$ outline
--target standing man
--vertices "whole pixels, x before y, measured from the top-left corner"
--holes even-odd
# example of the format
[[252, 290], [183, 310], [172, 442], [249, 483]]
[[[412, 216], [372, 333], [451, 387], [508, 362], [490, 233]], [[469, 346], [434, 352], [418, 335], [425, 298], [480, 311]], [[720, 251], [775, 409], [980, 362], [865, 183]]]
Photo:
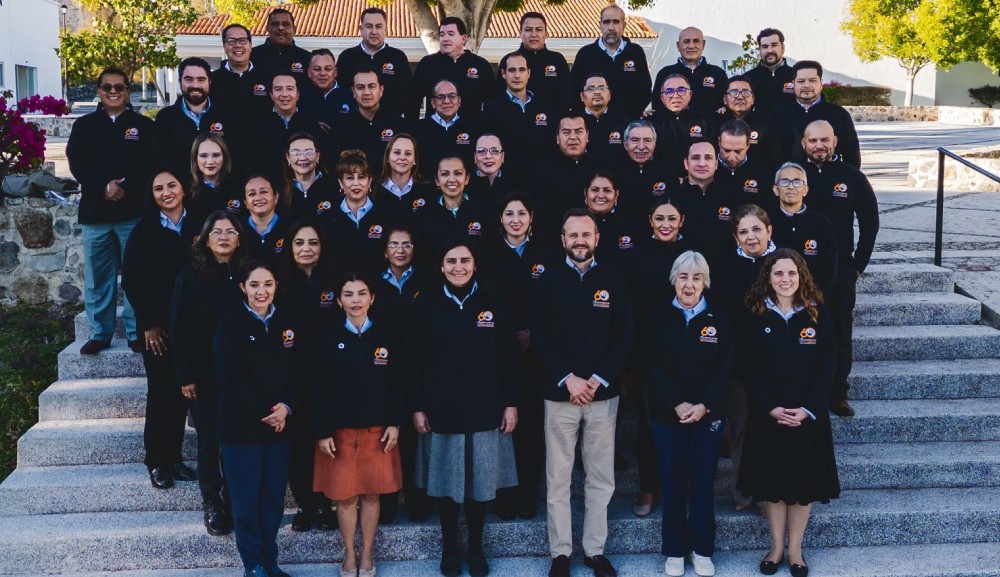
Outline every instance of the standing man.
[[611, 110], [612, 94], [608, 81], [601, 72], [589, 74], [579, 95], [579, 99], [583, 106], [583, 116], [587, 124], [589, 137], [588, 151], [598, 164], [603, 167], [609, 167], [622, 161], [623, 131], [629, 122], [629, 118]]
[[352, 79], [357, 68], [362, 65], [367, 65], [379, 71], [384, 89], [382, 104], [386, 109], [402, 114], [412, 89], [412, 74], [407, 56], [402, 50], [390, 46], [386, 43], [387, 33], [387, 13], [380, 7], [367, 7], [361, 14], [359, 27], [361, 40], [358, 46], [345, 49], [337, 62], [338, 75], [345, 79]]
[[626, 20], [626, 15], [623, 9], [615, 4], [610, 4], [601, 11], [600, 20], [600, 36], [594, 43], [583, 46], [576, 55], [571, 74], [574, 91], [583, 91], [589, 75], [596, 72], [603, 74], [611, 91], [619, 95], [611, 110], [621, 113], [629, 119], [638, 119], [649, 101], [645, 96], [650, 91], [651, 81], [647, 59], [643, 49], [623, 36]]
[[338, 71], [333, 53], [328, 48], [313, 50], [309, 65], [307, 76], [310, 82], [304, 83], [299, 105], [306, 114], [319, 121], [328, 134], [330, 126], [334, 126], [339, 115], [348, 113], [354, 108], [355, 102], [349, 87], [340, 85], [337, 79]]
[[286, 72], [305, 75], [311, 55], [309, 51], [297, 46], [294, 41], [295, 31], [294, 17], [291, 12], [283, 8], [276, 8], [269, 13], [267, 19], [267, 38], [264, 43], [253, 48], [251, 60], [269, 76], [279, 72]]
[[[526, 12], [520, 18], [520, 34], [522, 42], [516, 53], [523, 54], [530, 70], [530, 78], [527, 88], [537, 98], [552, 106], [558, 111], [562, 111], [574, 105], [569, 67], [565, 58], [561, 53], [549, 50], [546, 46], [547, 34], [547, 22], [544, 15], [538, 12]], [[498, 70], [498, 80], [503, 80], [503, 72], [507, 67], [508, 54], [500, 62]]]
[[289, 137], [298, 132], [307, 132], [313, 135], [319, 142], [323, 142], [322, 133], [317, 120], [300, 110], [298, 105], [300, 97], [299, 84], [300, 76], [287, 72], [274, 74], [269, 87], [272, 104], [272, 109], [256, 118], [252, 129], [257, 139], [249, 149], [250, 164], [255, 172], [263, 172], [269, 176], [273, 182], [283, 182], [284, 166], [288, 165], [285, 157]]
[[784, 35], [780, 30], [772, 28], [765, 28], [758, 33], [757, 40], [760, 56], [760, 64], [744, 74], [752, 84], [757, 98], [757, 110], [765, 114], [770, 114], [778, 107], [784, 104], [789, 104], [795, 102], [794, 85], [795, 72], [785, 59]]
[[737, 119], [745, 121], [750, 126], [748, 155], [753, 160], [773, 170], [782, 162], [778, 130], [769, 116], [755, 109], [755, 89], [745, 76], [735, 76], [729, 79], [723, 98], [725, 109], [722, 115], [716, 114], [711, 115], [710, 129], [714, 138], [718, 138], [720, 126], [728, 121]]
[[722, 124], [717, 141], [719, 150], [719, 167], [715, 176], [715, 182], [726, 194], [738, 199], [739, 204], [755, 204], [769, 211], [775, 207], [775, 198], [771, 192], [773, 184], [774, 170], [758, 163], [749, 157], [752, 128], [744, 120], [733, 119]]
[[625, 157], [613, 170], [618, 185], [621, 191], [618, 201], [618, 208], [630, 219], [637, 222], [643, 222], [648, 218], [650, 206], [669, 188], [678, 184], [678, 176], [671, 166], [662, 161], [658, 153], [657, 134], [652, 124], [646, 120], [636, 120], [629, 124], [623, 132]]
[[409, 124], [395, 112], [386, 111], [381, 105], [384, 88], [381, 82], [381, 75], [373, 68], [365, 64], [356, 69], [351, 87], [354, 98], [357, 104], [357, 109], [341, 117], [339, 123], [333, 130], [334, 153], [330, 158], [337, 159], [341, 151], [349, 149], [359, 149], [365, 152], [369, 165], [373, 172], [381, 165], [386, 146], [395, 134], [405, 132]]
[[[67, 145], [66, 153], [72, 175], [80, 183], [82, 193], [79, 211], [79, 220], [82, 230], [85, 275], [84, 296], [85, 311], [91, 328], [91, 337], [80, 349], [80, 354], [93, 355], [110, 347], [115, 328], [117, 280], [127, 240], [140, 217], [147, 194], [150, 146], [153, 132], [153, 121], [133, 111], [130, 102], [129, 79], [121, 69], [107, 67], [97, 78], [97, 91], [100, 102], [96, 111], [83, 116], [74, 123]], [[138, 340], [135, 315], [127, 297], [123, 301], [123, 318], [128, 345], [134, 352], [141, 352], [145, 345]]]
[[684, 221], [683, 233], [697, 251], [701, 252], [711, 262], [716, 262], [719, 256], [733, 249], [735, 245], [730, 224], [730, 216], [740, 204], [715, 183], [715, 177], [718, 167], [718, 159], [716, 150], [710, 141], [702, 140], [691, 144], [684, 160], [686, 176], [682, 183], [668, 190], [666, 194], [679, 199], [683, 205]]
[[229, 24], [222, 31], [223, 47], [226, 57], [219, 68], [211, 73], [212, 98], [215, 103], [223, 108], [231, 110], [240, 119], [246, 121], [257, 114], [270, 108], [271, 102], [268, 94], [267, 85], [270, 79], [250, 61], [252, 39], [249, 29], [239, 24]]
[[466, 24], [459, 17], [446, 17], [441, 22], [439, 29], [440, 52], [423, 57], [417, 65], [414, 75], [414, 85], [406, 118], [412, 122], [418, 120], [422, 102], [426, 101], [426, 111], [433, 110], [430, 101], [434, 87], [441, 79], [451, 80], [464, 96], [460, 114], [471, 121], [478, 121], [483, 105], [494, 97], [496, 92], [496, 83], [491, 66], [485, 59], [465, 49], [468, 36]]
[[431, 103], [434, 112], [419, 121], [414, 129], [420, 149], [419, 165], [428, 175], [436, 170], [438, 160], [445, 156], [460, 156], [465, 162], [467, 167], [473, 166], [476, 131], [471, 123], [460, 115], [462, 96], [457, 86], [449, 80], [441, 80], [434, 88]]
[[[722, 98], [727, 82], [727, 74], [722, 68], [708, 63], [703, 54], [706, 44], [702, 31], [694, 27], [688, 27], [680, 31], [676, 45], [679, 55], [676, 63], [663, 68], [658, 72], [653, 86], [660, 86], [667, 77], [676, 74], [684, 75], [693, 91], [691, 106], [694, 111], [704, 117], [709, 117], [722, 106]], [[652, 95], [652, 106], [654, 111], [664, 109], [659, 97], [654, 91]]]
[[529, 189], [531, 196], [535, 203], [535, 227], [550, 238], [555, 238], [559, 233], [563, 215], [568, 209], [584, 206], [584, 190], [595, 169], [587, 149], [589, 139], [585, 121], [582, 115], [571, 112], [559, 120], [555, 139], [559, 150], [536, 165]]
[[795, 162], [806, 162], [801, 144], [806, 126], [817, 120], [827, 121], [832, 127], [837, 137], [840, 160], [860, 170], [861, 164], [861, 155], [859, 139], [851, 115], [841, 106], [828, 102], [822, 98], [822, 81], [823, 69], [819, 62], [804, 60], [796, 63], [793, 68], [795, 75], [794, 80], [795, 102], [779, 106], [773, 113], [773, 119], [779, 128], [784, 158]]
[[564, 263], [552, 266], [538, 282], [531, 324], [532, 345], [543, 367], [541, 389], [544, 396], [548, 532], [552, 562], [549, 577], [569, 577], [573, 545], [570, 490], [577, 440], [581, 442], [583, 468], [587, 476], [583, 533], [584, 563], [599, 577], [616, 577], [617, 572], [603, 553], [608, 534], [607, 507], [615, 489], [614, 468], [615, 431], [621, 387], [618, 378], [632, 350], [634, 327], [629, 291], [621, 272], [595, 261], [594, 252], [600, 241], [596, 222], [584, 207], [567, 211], [562, 221], [561, 240], [566, 255]]
[[685, 75], [675, 74], [665, 78], [660, 86], [659, 97], [664, 109], [653, 114], [648, 119], [655, 127], [662, 159], [681, 175], [684, 171], [683, 162], [691, 143], [708, 138], [708, 123], [702, 116], [691, 110], [690, 106], [692, 95], [690, 83]]
[[[834, 290], [827, 296], [826, 303], [830, 310], [837, 339], [837, 365], [829, 403], [830, 412], [842, 417], [854, 416], [854, 410], [847, 402], [849, 386], [847, 380], [852, 368], [853, 311], [856, 299], [856, 281], [862, 275], [870, 260], [879, 227], [879, 217], [877, 199], [869, 181], [861, 171], [848, 163], [839, 161], [836, 154], [839, 139], [829, 121], [812, 121], [805, 129], [801, 145], [808, 159], [805, 166], [810, 187], [810, 207], [831, 220], [837, 240], [839, 262]], [[855, 219], [859, 230], [858, 240], [856, 246], [854, 231]]]

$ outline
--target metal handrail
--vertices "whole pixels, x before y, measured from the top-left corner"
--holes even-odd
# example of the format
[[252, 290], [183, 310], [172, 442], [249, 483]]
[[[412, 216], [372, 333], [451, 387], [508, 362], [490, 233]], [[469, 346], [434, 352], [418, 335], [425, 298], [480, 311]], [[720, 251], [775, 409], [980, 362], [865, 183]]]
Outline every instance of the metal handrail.
[[942, 147], [938, 147], [938, 168], [936, 214], [935, 245], [935, 251], [934, 262], [935, 266], [942, 266], [942, 261], [944, 198], [945, 158], [950, 158], [1000, 184], [1000, 177]]

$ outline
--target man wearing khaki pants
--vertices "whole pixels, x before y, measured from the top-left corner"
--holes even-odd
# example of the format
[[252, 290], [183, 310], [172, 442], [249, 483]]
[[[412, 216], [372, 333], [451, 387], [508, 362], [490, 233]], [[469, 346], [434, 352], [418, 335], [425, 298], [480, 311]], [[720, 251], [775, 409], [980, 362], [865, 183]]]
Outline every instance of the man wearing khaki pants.
[[566, 254], [565, 263], [552, 266], [540, 279], [534, 305], [531, 332], [532, 345], [544, 367], [542, 387], [545, 404], [547, 506], [550, 553], [553, 559], [549, 577], [569, 577], [572, 542], [570, 490], [577, 440], [582, 435], [582, 457], [586, 478], [583, 546], [586, 566], [592, 568], [596, 577], [614, 577], [618, 574], [603, 552], [607, 534], [607, 507], [614, 491], [614, 443], [620, 385], [616, 381], [633, 346], [634, 324], [628, 290], [623, 277], [617, 270], [597, 263], [593, 254], [599, 240], [596, 222], [584, 208], [569, 210], [563, 219], [561, 238]]

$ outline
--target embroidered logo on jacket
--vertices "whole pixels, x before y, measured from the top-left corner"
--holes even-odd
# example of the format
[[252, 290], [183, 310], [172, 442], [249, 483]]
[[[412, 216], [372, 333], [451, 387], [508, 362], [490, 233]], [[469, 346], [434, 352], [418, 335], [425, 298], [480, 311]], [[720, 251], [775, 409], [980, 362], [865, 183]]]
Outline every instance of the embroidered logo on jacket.
[[834, 186], [833, 191], [833, 196], [839, 198], [848, 198], [848, 188], [847, 184], [843, 183], [839, 183]]
[[539, 263], [532, 266], [531, 278], [536, 281], [541, 275], [546, 270], [544, 264]]
[[138, 128], [132, 127], [134, 128], [129, 128], [125, 130], [124, 135], [124, 140], [139, 140], [139, 132]]
[[277, 253], [281, 253], [283, 248], [284, 240], [283, 238], [279, 239], [278, 240], [275, 244], [274, 252]]
[[714, 87], [715, 85], [715, 81], [714, 77], [710, 76], [706, 76], [703, 80], [703, 86], [706, 87]]
[[333, 291], [328, 291], [320, 293], [320, 308], [331, 308], [335, 301], [335, 295]]
[[481, 236], [482, 232], [482, 224], [478, 222], [472, 222], [468, 224], [468, 234], [476, 236]]
[[238, 210], [242, 208], [242, 202], [237, 199], [232, 199], [227, 202], [227, 209], [234, 210]]
[[744, 182], [743, 191], [748, 193], [757, 194], [759, 191], [759, 183], [754, 179], [748, 179]]
[[384, 63], [382, 67], [382, 74], [389, 75], [394, 75], [394, 65], [391, 63]]
[[473, 79], [478, 79], [479, 77], [479, 72], [477, 68], [475, 67], [471, 67], [467, 69], [467, 77]]
[[628, 72], [634, 72], [635, 70], [635, 62], [632, 60], [628, 60], [624, 62], [623, 67], [623, 71]]
[[381, 133], [381, 141], [387, 142], [392, 139], [395, 133], [392, 129], [386, 128]]
[[253, 96], [267, 96], [267, 90], [265, 85], [261, 83], [253, 84], [252, 90]]
[[212, 134], [216, 134], [221, 135], [224, 133], [224, 128], [222, 122], [215, 122], [210, 125], [209, 130]]
[[535, 117], [535, 122], [536, 126], [547, 126], [548, 124], [547, 119], [547, 115], [544, 113], [538, 113]]
[[706, 326], [701, 330], [699, 338], [700, 342], [709, 343], [717, 343], [718, 340], [717, 335], [717, 329], [712, 326]]
[[322, 201], [317, 204], [316, 213], [319, 215], [332, 208], [332, 203], [329, 201]]
[[806, 256], [814, 256], [818, 254], [818, 244], [816, 240], [810, 239], [805, 241], [804, 246], [803, 254]]
[[487, 310], [480, 312], [477, 318], [477, 322], [476, 326], [480, 328], [494, 328], [494, 316], [492, 312]]
[[553, 65], [547, 65], [544, 70], [544, 76], [549, 77], [555, 77], [558, 75], [556, 67]]
[[718, 220], [729, 221], [731, 217], [731, 211], [729, 207], [723, 206], [718, 208]]
[[609, 144], [622, 144], [622, 137], [620, 131], [613, 131], [609, 134], [609, 138], [608, 140]]
[[750, 132], [750, 139], [749, 144], [758, 144], [759, 136], [759, 132], [755, 130]]
[[799, 343], [802, 345], [815, 345], [817, 332], [814, 328], [810, 327], [806, 327], [800, 331], [800, 336]]
[[665, 191], [667, 187], [666, 183], [662, 181], [653, 184], [652, 188], [652, 192], [653, 196], [661, 196]]
[[383, 347], [377, 347], [374, 352], [374, 365], [383, 366], [388, 365], [389, 352], [387, 348]]
[[284, 348], [292, 348], [295, 343], [295, 334], [293, 330], [289, 329], [285, 329], [281, 334], [283, 344]]
[[599, 290], [595, 292], [594, 297], [593, 306], [597, 308], [604, 308], [606, 309], [610, 307], [610, 293], [606, 290]]
[[383, 231], [383, 227], [379, 224], [375, 224], [370, 227], [368, 233], [368, 238], [373, 239], [378, 239], [382, 238]]
[[626, 235], [622, 235], [618, 240], [618, 248], [624, 250], [633, 248], [634, 244], [630, 236]]

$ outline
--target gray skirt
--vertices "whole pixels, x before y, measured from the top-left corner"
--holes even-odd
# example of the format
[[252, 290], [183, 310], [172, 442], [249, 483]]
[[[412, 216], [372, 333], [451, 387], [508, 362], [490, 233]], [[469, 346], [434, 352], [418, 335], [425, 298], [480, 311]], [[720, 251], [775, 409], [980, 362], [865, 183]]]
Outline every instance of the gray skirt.
[[499, 428], [493, 430], [466, 434], [441, 434], [432, 432], [419, 435], [416, 459], [416, 473], [415, 484], [426, 491], [430, 497], [447, 497], [459, 503], [469, 499], [482, 502], [494, 500], [497, 489], [517, 486], [517, 476], [512, 435], [502, 435]]

